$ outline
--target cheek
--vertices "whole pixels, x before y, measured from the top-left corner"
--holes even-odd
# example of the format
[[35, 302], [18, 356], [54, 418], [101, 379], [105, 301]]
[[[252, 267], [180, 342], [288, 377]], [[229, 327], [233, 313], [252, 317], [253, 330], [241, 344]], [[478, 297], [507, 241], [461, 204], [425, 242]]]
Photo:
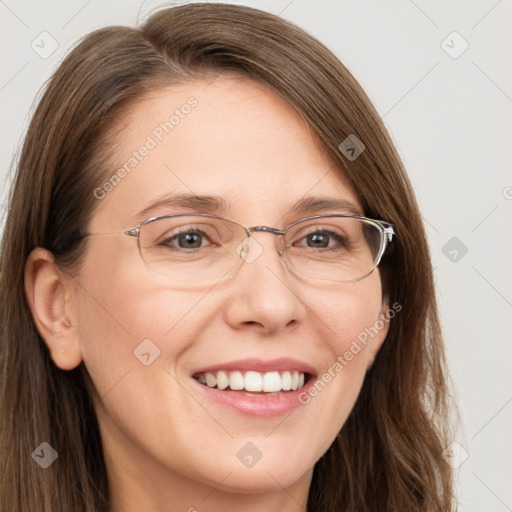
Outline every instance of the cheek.
[[376, 323], [382, 310], [382, 300], [381, 283], [378, 272], [375, 272], [363, 280], [355, 283], [347, 283], [334, 290], [319, 290], [311, 302], [314, 316], [319, 319], [318, 325], [323, 329], [322, 341], [325, 351], [326, 345], [334, 358], [343, 354], [355, 345], [360, 345], [361, 350], [353, 349], [354, 355], [367, 351], [369, 344], [373, 337], [367, 333], [371, 332], [375, 334], [372, 328]]
[[83, 360], [100, 394], [106, 392], [124, 375], [133, 368], [143, 367], [161, 357], [172, 366], [181, 353], [189, 347], [208, 316], [204, 310], [197, 293], [171, 290], [161, 285], [155, 277], [147, 273], [138, 259], [121, 261], [116, 265], [104, 263], [116, 260], [106, 247], [101, 247], [88, 261], [79, 279], [77, 313], [78, 332]]
[[314, 386], [301, 396], [301, 401], [306, 404], [310, 414], [316, 418], [316, 424], [323, 433], [317, 437], [321, 443], [318, 447], [319, 452], [326, 451], [346, 421], [358, 397], [369, 365], [372, 360], [370, 349], [373, 343], [378, 342], [387, 332], [379, 320], [379, 316], [382, 311], [381, 283], [377, 272], [356, 283], [349, 283], [332, 293], [319, 293], [314, 301], [313, 317], [318, 318], [316, 324], [321, 333], [317, 338], [317, 352], [323, 351], [325, 355], [320, 373]]

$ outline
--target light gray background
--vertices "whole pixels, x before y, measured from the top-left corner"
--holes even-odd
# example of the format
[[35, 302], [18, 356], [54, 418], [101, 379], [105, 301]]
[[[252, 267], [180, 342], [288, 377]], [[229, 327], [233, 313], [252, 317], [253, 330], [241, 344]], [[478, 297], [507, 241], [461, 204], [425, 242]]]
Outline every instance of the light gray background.
[[[278, 13], [312, 33], [333, 50], [363, 85], [384, 119], [404, 161], [416, 191], [428, 231], [436, 274], [439, 303], [455, 390], [457, 394], [463, 422], [452, 451], [452, 464], [457, 467], [461, 511], [512, 511], [512, 390], [510, 374], [512, 347], [512, 176], [511, 167], [512, 115], [512, 36], [511, 23], [512, 5], [510, 0], [436, 1], [417, 0], [363, 1], [254, 0], [243, 3]], [[95, 28], [113, 24], [134, 24], [162, 2], [133, 0], [14, 1], [0, 0], [1, 73], [0, 82], [1, 127], [1, 171], [3, 187], [0, 203], [5, 210], [7, 169], [26, 127], [36, 93], [77, 39]], [[36, 52], [50, 52], [52, 42], [45, 30], [59, 45], [52, 55], [42, 57]]]

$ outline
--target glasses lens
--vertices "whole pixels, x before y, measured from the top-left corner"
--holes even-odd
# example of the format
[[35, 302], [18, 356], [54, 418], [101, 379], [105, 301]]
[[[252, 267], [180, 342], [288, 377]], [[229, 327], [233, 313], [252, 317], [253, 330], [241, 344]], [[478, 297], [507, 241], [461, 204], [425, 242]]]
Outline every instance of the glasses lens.
[[285, 244], [289, 263], [296, 273], [304, 277], [321, 280], [344, 282], [358, 280], [365, 276], [374, 269], [382, 252], [383, 240], [382, 232], [378, 225], [368, 221], [349, 217], [326, 217], [301, 221], [290, 227], [286, 233]]
[[245, 230], [240, 226], [232, 222], [214, 217], [195, 215], [182, 215], [184, 216], [162, 217], [144, 224], [140, 229], [139, 240], [139, 246], [142, 257], [151, 270], [173, 282], [182, 282], [192, 286], [197, 283], [204, 284], [217, 281], [237, 268], [242, 261], [235, 250], [246, 238]]
[[[228, 220], [206, 215], [178, 215], [158, 218], [141, 225], [139, 236], [139, 245], [142, 258], [151, 270], [175, 285], [182, 283], [184, 287], [205, 286], [235, 273], [244, 260], [251, 263], [251, 248], [247, 241], [245, 229], [239, 225]], [[382, 229], [374, 222], [348, 217], [325, 216], [314, 219], [298, 221], [287, 229], [284, 240], [285, 250], [290, 267], [299, 276], [316, 280], [343, 282], [358, 280], [365, 276], [375, 268], [385, 246]]]

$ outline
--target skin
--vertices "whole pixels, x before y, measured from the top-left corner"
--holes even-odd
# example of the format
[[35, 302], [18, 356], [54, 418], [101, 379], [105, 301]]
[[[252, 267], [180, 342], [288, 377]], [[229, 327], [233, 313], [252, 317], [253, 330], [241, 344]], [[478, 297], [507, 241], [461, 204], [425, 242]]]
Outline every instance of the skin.
[[[346, 351], [360, 332], [372, 325], [387, 308], [383, 300], [378, 270], [359, 282], [331, 285], [300, 281], [285, 268], [275, 248], [278, 238], [268, 233], [254, 234], [264, 251], [252, 264], [244, 264], [234, 277], [206, 290], [174, 289], [150, 272], [138, 253], [137, 239], [120, 234], [151, 215], [181, 212], [163, 208], [141, 219], [136, 212], [171, 192], [221, 195], [231, 206], [226, 216], [246, 226], [264, 225], [281, 228], [298, 218], [288, 215], [289, 206], [305, 196], [322, 196], [346, 199], [361, 209], [357, 196], [293, 109], [265, 87], [246, 79], [223, 76], [210, 83], [206, 81], [174, 86], [146, 97], [125, 114], [111, 170], [115, 172], [173, 110], [194, 96], [199, 104], [96, 206], [89, 232], [120, 235], [89, 237], [83, 266], [73, 278], [56, 269], [50, 252], [36, 248], [26, 264], [26, 291], [35, 321], [56, 365], [67, 371], [83, 362], [92, 377], [96, 407], [112, 489], [112, 510], [123, 512], [148, 511], [176, 511], [259, 510], [292, 512], [305, 509], [314, 464], [326, 451], [345, 422], [358, 396], [366, 372], [387, 334], [388, 323], [311, 402], [282, 417], [248, 417], [206, 399], [192, 386], [191, 373], [199, 367], [238, 359], [292, 357], [313, 365], [321, 375]], [[142, 340], [150, 338], [161, 354], [150, 366], [143, 366], [133, 353]], [[249, 441], [263, 454], [260, 462], [247, 469], [236, 456], [238, 451]]]

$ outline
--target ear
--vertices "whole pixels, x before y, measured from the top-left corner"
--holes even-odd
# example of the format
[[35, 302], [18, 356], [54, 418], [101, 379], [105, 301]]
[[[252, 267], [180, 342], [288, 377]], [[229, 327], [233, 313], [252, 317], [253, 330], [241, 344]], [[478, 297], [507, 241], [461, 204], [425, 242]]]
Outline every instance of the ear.
[[33, 319], [40, 334], [44, 340], [57, 367], [66, 370], [70, 370], [78, 366], [82, 360], [77, 331], [72, 308], [72, 293], [71, 281], [62, 274], [55, 265], [53, 254], [45, 249], [37, 248], [32, 252], [27, 260], [25, 268], [25, 291]]
[[373, 327], [377, 329], [377, 333], [370, 340], [368, 344], [369, 352], [369, 356], [368, 369], [372, 366], [374, 361], [388, 334], [390, 321], [388, 299], [384, 297], [381, 312]]

